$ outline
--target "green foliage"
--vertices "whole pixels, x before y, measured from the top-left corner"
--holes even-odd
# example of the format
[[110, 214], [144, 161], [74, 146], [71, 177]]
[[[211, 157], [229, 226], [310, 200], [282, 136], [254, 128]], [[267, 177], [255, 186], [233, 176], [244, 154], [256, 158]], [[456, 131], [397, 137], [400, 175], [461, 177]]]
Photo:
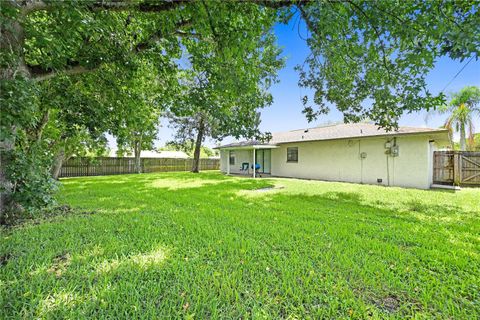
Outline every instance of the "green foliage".
[[[13, 184], [11, 194], [10, 202], [5, 205], [10, 207], [10, 210], [2, 212], [0, 216], [0, 224], [10, 224], [20, 218], [29, 218], [37, 216], [40, 213], [39, 208], [45, 208], [55, 204], [55, 200], [54, 196], [57, 189], [57, 183], [51, 178], [50, 169], [52, 158], [52, 153], [46, 150], [46, 144], [41, 142], [27, 142], [28, 138], [24, 134], [17, 137], [17, 142], [23, 148], [17, 148], [13, 151], [2, 154], [2, 161], [7, 162], [6, 172], [9, 179]], [[15, 161], [7, 161], [10, 159], [15, 159]]]
[[39, 108], [37, 96], [38, 92], [38, 87], [29, 80], [19, 75], [11, 80], [0, 79], [0, 102], [2, 114], [0, 118], [0, 123], [2, 130], [0, 130], [0, 137], [1, 141], [5, 141], [14, 140], [17, 130], [6, 130], [10, 127], [19, 128], [30, 128], [34, 126], [36, 122], [36, 116], [38, 113]]
[[[82, 211], [0, 232], [0, 279], [0, 318], [53, 318], [57, 319], [100, 318], [117, 319], [121, 318], [270, 319], [406, 319], [479, 319], [480, 311], [475, 299], [478, 295], [480, 264], [478, 252], [478, 231], [480, 227], [480, 189], [466, 188], [460, 192], [430, 191], [341, 183], [283, 179], [244, 179], [209, 172], [195, 175], [188, 173], [169, 173], [64, 179], [60, 200]], [[269, 191], [257, 189], [275, 187]]]
[[115, 103], [113, 108], [116, 112], [111, 117], [113, 116], [113, 123], [112, 127], [109, 131], [116, 137], [119, 150], [123, 152], [131, 152], [135, 149], [142, 150], [149, 150], [153, 148], [153, 143], [157, 136], [159, 124], [159, 118], [166, 102], [169, 97], [169, 88], [166, 84], [165, 78], [161, 79], [158, 73], [152, 64], [142, 61], [137, 70], [132, 71], [115, 80], [114, 87], [119, 88], [115, 95]]
[[[0, 224], [9, 223], [20, 216], [32, 216], [36, 214], [38, 208], [54, 204], [53, 194], [57, 188], [49, 173], [52, 154], [45, 143], [36, 139], [36, 130], [40, 115], [40, 106], [38, 97], [39, 87], [23, 77], [19, 76], [9, 81], [4, 79], [0, 80], [0, 103], [1, 107], [0, 128], [0, 138], [1, 144], [0, 153], [2, 168], [2, 172], [9, 183], [0, 185], [0, 190], [5, 199], [0, 215]], [[14, 149], [8, 146], [17, 146]]]
[[45, 81], [41, 84], [41, 101], [44, 112], [48, 112], [48, 121], [42, 137], [50, 143], [50, 147], [56, 149], [61, 148], [65, 148], [66, 158], [70, 157], [74, 155], [80, 156], [98, 149], [100, 153], [105, 148], [106, 140], [104, 133], [112, 126], [112, 114], [108, 104], [102, 100], [102, 87], [98, 85], [98, 75], [102, 72], [106, 73], [102, 69], [97, 73], [74, 77], [59, 76], [53, 79]]
[[472, 151], [480, 151], [480, 133], [478, 133], [474, 135], [474, 142], [473, 146]]

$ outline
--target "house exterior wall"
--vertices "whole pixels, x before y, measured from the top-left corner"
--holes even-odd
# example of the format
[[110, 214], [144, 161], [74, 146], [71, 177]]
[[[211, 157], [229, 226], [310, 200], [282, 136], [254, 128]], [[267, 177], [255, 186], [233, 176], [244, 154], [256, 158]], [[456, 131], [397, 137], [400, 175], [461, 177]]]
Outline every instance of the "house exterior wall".
[[[273, 176], [347, 182], [426, 189], [430, 188], [433, 175], [433, 152], [438, 149], [437, 143], [431, 141], [432, 135], [406, 135], [396, 137], [396, 144], [399, 148], [399, 156], [395, 157], [385, 155], [385, 142], [389, 141], [393, 142], [393, 137], [370, 137], [322, 141], [300, 142], [279, 144], [276, 148], [271, 149], [271, 175]], [[236, 157], [235, 164], [230, 166], [230, 173], [244, 173], [239, 170], [243, 162], [252, 163], [252, 150], [236, 149], [235, 153]], [[287, 147], [298, 147], [298, 163], [287, 162]], [[220, 170], [226, 174], [229, 150], [221, 150]], [[360, 157], [362, 153], [366, 154], [365, 158]]]
[[[404, 136], [396, 137], [396, 143], [399, 147], [399, 157], [386, 156], [384, 146], [385, 142], [394, 139], [385, 137], [305, 142], [281, 144], [279, 148], [272, 150], [272, 175], [276, 176], [349, 182], [420, 188], [425, 189], [430, 188], [432, 171], [431, 164], [433, 151], [428, 136]], [[288, 147], [298, 147], [298, 163], [288, 163], [286, 160]], [[366, 154], [365, 158], [360, 157], [362, 153]], [[381, 178], [381, 182], [376, 181]]]

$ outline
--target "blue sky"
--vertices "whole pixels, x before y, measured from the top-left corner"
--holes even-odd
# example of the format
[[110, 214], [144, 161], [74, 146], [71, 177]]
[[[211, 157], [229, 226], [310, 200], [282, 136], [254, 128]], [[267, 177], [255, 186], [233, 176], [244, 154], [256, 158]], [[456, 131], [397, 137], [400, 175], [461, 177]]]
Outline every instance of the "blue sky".
[[[317, 121], [309, 123], [301, 112], [303, 107], [301, 101], [302, 91], [305, 95], [305, 90], [298, 87], [298, 75], [294, 68], [297, 64], [301, 64], [309, 53], [309, 49], [304, 41], [299, 37], [297, 27], [291, 23], [287, 25], [279, 24], [274, 29], [278, 39], [278, 43], [283, 49], [283, 54], [287, 59], [285, 68], [279, 72], [280, 82], [270, 89], [274, 99], [273, 105], [261, 111], [261, 130], [271, 132], [284, 131], [315, 126], [333, 121], [342, 121], [343, 117], [333, 106], [329, 115], [322, 115]], [[435, 67], [428, 76], [427, 81], [429, 90], [435, 94], [441, 91], [452, 79], [457, 72], [465, 65], [466, 61], [461, 62], [442, 57], [437, 63]], [[480, 86], [480, 62], [474, 59], [448, 87], [444, 92], [448, 94], [459, 90], [465, 86], [470, 85]], [[426, 112], [405, 114], [400, 120], [398, 124], [407, 126], [438, 127], [442, 125], [445, 120], [446, 116], [442, 115], [429, 115], [426, 123]], [[158, 140], [155, 146], [162, 146], [172, 138], [172, 129], [168, 128], [167, 121], [163, 118]], [[476, 131], [480, 132], [480, 119], [476, 118]], [[205, 145], [214, 146], [214, 141], [206, 141]], [[301, 32], [305, 35], [305, 28], [301, 25]], [[111, 146], [114, 146], [113, 140], [109, 138]], [[229, 142], [233, 140], [227, 138], [223, 142]]]

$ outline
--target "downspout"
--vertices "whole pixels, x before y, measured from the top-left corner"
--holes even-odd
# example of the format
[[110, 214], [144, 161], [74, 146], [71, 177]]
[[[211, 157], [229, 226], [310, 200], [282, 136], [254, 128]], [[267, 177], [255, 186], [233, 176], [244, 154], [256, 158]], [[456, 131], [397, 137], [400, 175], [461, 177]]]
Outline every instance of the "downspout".
[[360, 170], [360, 183], [363, 184], [363, 161], [364, 159], [361, 154], [361, 140], [358, 140], [358, 155], [360, 158], [361, 163]]
[[230, 175], [230, 155], [231, 151], [230, 150], [226, 150], [227, 156], [227, 175]]
[[387, 186], [390, 186], [390, 177], [389, 162], [389, 154], [386, 155], [386, 159], [387, 175]]
[[[392, 150], [390, 153], [386, 154], [387, 176], [387, 185], [390, 186], [392, 185], [390, 179], [390, 171], [389, 157], [392, 157], [392, 180], [394, 180], [394, 167], [395, 157], [396, 156], [392, 155]], [[397, 146], [396, 145], [397, 138], [395, 136], [393, 139], [393, 143], [391, 146], [390, 150]], [[390, 141], [392, 141], [391, 139]]]
[[256, 176], [256, 164], [255, 153], [255, 149], [253, 146], [253, 178], [257, 177]]

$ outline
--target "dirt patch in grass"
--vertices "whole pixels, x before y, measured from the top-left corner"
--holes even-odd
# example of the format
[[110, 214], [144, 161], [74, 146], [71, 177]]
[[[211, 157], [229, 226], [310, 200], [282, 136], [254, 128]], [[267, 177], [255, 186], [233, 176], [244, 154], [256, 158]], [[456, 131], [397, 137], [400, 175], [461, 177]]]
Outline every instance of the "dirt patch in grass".
[[270, 187], [266, 187], [253, 190], [255, 192], [265, 192], [273, 190], [283, 189], [285, 187], [281, 186], [277, 186], [279, 187], [273, 186], [268, 186]]
[[10, 253], [7, 253], [1, 256], [0, 257], [0, 266], [3, 266], [7, 264], [9, 260], [13, 257]]
[[8, 230], [16, 227], [20, 227], [26, 224], [32, 224], [37, 225], [45, 222], [57, 217], [65, 217], [76, 214], [81, 215], [91, 215], [96, 213], [96, 211], [90, 210], [86, 210], [79, 208], [73, 208], [67, 205], [60, 205], [53, 207], [44, 209], [40, 211], [33, 213], [24, 213], [14, 217], [8, 220], [3, 222], [4, 223], [0, 226]]
[[238, 190], [237, 195], [241, 196], [252, 197], [264, 195], [269, 194], [273, 194], [285, 188], [284, 186], [278, 185], [269, 185], [254, 189]]
[[398, 297], [394, 295], [391, 295], [384, 297], [376, 301], [377, 306], [382, 309], [390, 313], [396, 312], [398, 309], [400, 305], [400, 301]]
[[53, 258], [53, 262], [51, 267], [47, 270], [50, 273], [55, 274], [56, 277], [61, 277], [63, 273], [64, 273], [71, 262], [71, 258], [70, 254], [68, 252], [57, 255]]

